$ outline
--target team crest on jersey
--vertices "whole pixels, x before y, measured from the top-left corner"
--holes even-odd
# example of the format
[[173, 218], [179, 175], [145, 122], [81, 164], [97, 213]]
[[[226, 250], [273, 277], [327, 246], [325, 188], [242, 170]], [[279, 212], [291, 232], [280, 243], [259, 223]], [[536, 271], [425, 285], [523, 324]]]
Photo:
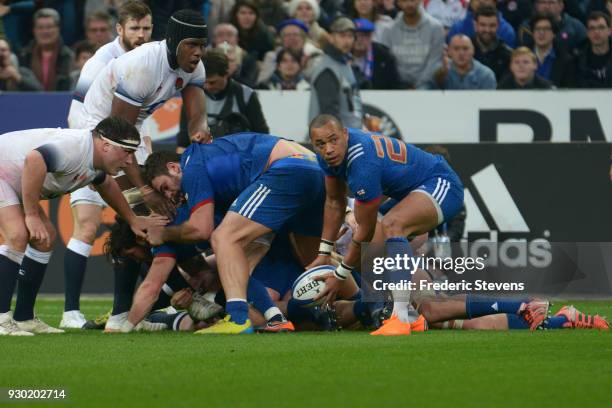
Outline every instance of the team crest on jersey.
[[182, 88], [183, 86], [183, 79], [180, 77], [176, 79], [175, 85], [175, 89], [178, 90]]
[[357, 191], [357, 195], [362, 196], [366, 194], [366, 193], [364, 189], [360, 189], [362, 190]]
[[86, 174], [81, 174], [83, 175], [78, 174], [74, 176], [73, 181], [82, 181], [86, 179]]

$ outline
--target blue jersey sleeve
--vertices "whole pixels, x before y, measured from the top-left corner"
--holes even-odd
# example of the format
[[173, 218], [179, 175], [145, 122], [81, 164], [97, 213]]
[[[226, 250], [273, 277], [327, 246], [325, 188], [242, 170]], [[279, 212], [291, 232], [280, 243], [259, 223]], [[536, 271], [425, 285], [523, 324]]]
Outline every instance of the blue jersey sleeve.
[[164, 257], [177, 258], [177, 252], [175, 246], [171, 243], [163, 243], [165, 244], [151, 248], [151, 252], [152, 252], [154, 258], [160, 257]]
[[181, 187], [186, 196], [190, 214], [192, 213], [202, 206], [206, 204], [214, 202], [214, 190], [206, 169], [203, 164], [195, 163], [189, 163], [183, 170], [183, 177]]
[[348, 153], [347, 169], [348, 177], [347, 182], [349, 189], [357, 201], [362, 202], [368, 202], [383, 196], [381, 177], [382, 179], [382, 165], [381, 160], [377, 157], [375, 152], [370, 150], [368, 146], [356, 145], [354, 149]]

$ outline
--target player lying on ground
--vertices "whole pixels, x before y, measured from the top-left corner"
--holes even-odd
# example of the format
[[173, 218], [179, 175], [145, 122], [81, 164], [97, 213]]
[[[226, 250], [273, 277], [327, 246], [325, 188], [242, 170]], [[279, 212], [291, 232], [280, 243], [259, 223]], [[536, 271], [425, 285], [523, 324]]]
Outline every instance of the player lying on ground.
[[[382, 228], [388, 257], [413, 255], [406, 237], [428, 232], [444, 221], [451, 218], [461, 209], [463, 202], [463, 186], [458, 177], [442, 157], [432, 155], [402, 141], [355, 129], [344, 128], [338, 119], [330, 115], [319, 115], [313, 119], [309, 128], [310, 138], [319, 160], [319, 164], [326, 174], [325, 186], [326, 190], [325, 219], [319, 256], [310, 266], [329, 264], [334, 242], [344, 218], [347, 187], [356, 200], [354, 213], [358, 227], [343, 261], [333, 274], [326, 277], [325, 295], [332, 299], [344, 280], [359, 263], [362, 243], [372, 240], [376, 225], [378, 209], [382, 202], [383, 195], [399, 201], [382, 219]], [[392, 317], [379, 329], [371, 334], [392, 335], [410, 335], [410, 319], [408, 313], [410, 291], [397, 291], [393, 292], [394, 305]], [[410, 270], [399, 270], [389, 274], [395, 282], [411, 278]]]
[[[143, 282], [136, 294], [129, 315], [125, 312], [121, 317], [121, 326], [107, 323], [105, 331], [129, 331], [147, 316], [148, 312], [156, 309], [155, 305], [167, 294], [172, 296], [177, 290], [175, 285], [169, 285], [168, 279], [178, 273], [176, 266], [189, 275], [192, 288], [205, 292], [213, 299], [220, 288], [216, 272], [216, 264], [214, 255], [203, 258], [199, 252], [208, 249], [207, 243], [193, 244], [182, 244], [168, 243], [151, 249], [145, 242], [138, 242], [138, 238], [119, 221], [113, 228], [107, 242], [107, 246], [116, 259], [127, 257], [138, 262], [147, 272]], [[250, 277], [247, 298], [261, 314], [258, 324], [265, 325], [264, 332], [293, 331], [293, 325], [286, 320], [282, 312], [273, 302], [265, 287], [256, 278]], [[206, 320], [220, 312], [218, 305], [197, 295], [196, 302], [190, 305], [190, 315], [200, 321]], [[261, 239], [251, 245], [247, 255], [252, 262], [251, 269], [265, 253], [270, 245], [268, 241]], [[189, 218], [187, 205], [180, 205], [174, 223], [178, 224]], [[257, 267], [255, 275], [259, 269], [273, 267], [269, 263]], [[282, 267], [275, 262], [274, 267]], [[219, 303], [226, 303], [221, 298]]]
[[[0, 136], [0, 230], [6, 243], [0, 247], [0, 334], [59, 333], [63, 331], [52, 328], [34, 316], [34, 303], [50, 258], [56, 235], [55, 229], [40, 205], [39, 200], [57, 197], [91, 183], [118, 214], [126, 220], [137, 235], [143, 236], [150, 221], [133, 213], [112, 176], [116, 174], [132, 162], [134, 151], [141, 140], [135, 127], [121, 118], [106, 118], [92, 130], [52, 129], [35, 129], [8, 133]], [[18, 279], [17, 300], [14, 316], [10, 311], [11, 299]]]
[[[191, 145], [180, 158], [168, 152], [156, 152], [148, 158], [145, 167], [147, 182], [170, 199], [184, 193], [191, 211], [190, 219], [181, 225], [151, 230], [147, 238], [152, 245], [160, 245], [165, 242], [192, 242], [210, 241], [217, 257], [219, 274], [227, 300], [227, 318], [203, 333], [245, 333], [253, 331], [247, 316], [248, 308], [246, 294], [249, 271], [245, 248], [257, 238], [285, 227], [291, 235], [294, 250], [303, 266], [314, 260], [321, 229], [324, 196], [323, 175], [311, 152], [296, 143], [273, 136], [253, 133], [243, 133], [218, 139], [207, 145]], [[220, 225], [215, 229], [213, 216], [216, 208], [228, 209]]]
[[[69, 116], [70, 127], [91, 128], [101, 119], [108, 116], [122, 117], [142, 131], [142, 122], [166, 101], [181, 92], [188, 120], [188, 130], [192, 140], [200, 142], [208, 140], [204, 89], [205, 74], [202, 61], [207, 37], [207, 30], [203, 16], [192, 10], [181, 10], [173, 13], [168, 22], [165, 40], [144, 44], [128, 52], [123, 53], [123, 48], [114, 42], [102, 48], [92, 59], [93, 69], [101, 66], [94, 76], [88, 70], [84, 73], [92, 83], [88, 86], [86, 77], [78, 91], [84, 104], [73, 103]], [[85, 318], [78, 310], [78, 301], [89, 255], [101, 221], [102, 208], [106, 205], [100, 197], [89, 189], [80, 189], [71, 195], [75, 224], [74, 235], [68, 245], [65, 261], [65, 272], [67, 284], [67, 303], [64, 323], [65, 327], [81, 327]], [[170, 215], [173, 211], [172, 204], [143, 183], [138, 164], [142, 164], [150, 152], [142, 145], [136, 153], [137, 160], [126, 167], [125, 172], [131, 184], [137, 188], [133, 195], [135, 200], [144, 200], [148, 207], [163, 215]], [[148, 8], [139, 4], [141, 18], [147, 25]], [[142, 36], [143, 43], [151, 35]]]

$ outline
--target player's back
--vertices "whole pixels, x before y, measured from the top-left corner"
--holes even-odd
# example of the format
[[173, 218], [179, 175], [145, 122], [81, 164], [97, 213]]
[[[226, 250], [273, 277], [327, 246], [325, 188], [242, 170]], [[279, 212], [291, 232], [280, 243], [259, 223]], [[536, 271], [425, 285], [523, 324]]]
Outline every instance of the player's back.
[[415, 146], [396, 139], [386, 137], [380, 134], [365, 132], [361, 130], [348, 128], [349, 138], [347, 154], [341, 166], [329, 169], [319, 157], [323, 168], [330, 174], [344, 178], [357, 199], [367, 201], [376, 198], [382, 194], [396, 199], [400, 199], [430, 177], [448, 172], [448, 166], [441, 156], [429, 154]]
[[[48, 156], [53, 158], [54, 163], [46, 164], [61, 167], [65, 163], [69, 163], [74, 170], [80, 170], [84, 175], [92, 172], [90, 166], [93, 160], [93, 143], [90, 130], [74, 129], [44, 128], [42, 129], [32, 129], [7, 133], [0, 135], [0, 177], [9, 183], [14, 190], [20, 194], [21, 190], [21, 178], [26, 156], [29, 152], [46, 144], [48, 150], [53, 150]], [[74, 180], [66, 180], [61, 176], [48, 173], [45, 180], [42, 191], [44, 195], [53, 190], [59, 190], [66, 186], [72, 186]]]
[[264, 172], [269, 160], [273, 148], [280, 139], [271, 135], [246, 132], [215, 139], [211, 144], [191, 144], [182, 155], [181, 166], [185, 171], [190, 171], [190, 167], [207, 176], [214, 191], [215, 202], [221, 205], [229, 205], [239, 194]]

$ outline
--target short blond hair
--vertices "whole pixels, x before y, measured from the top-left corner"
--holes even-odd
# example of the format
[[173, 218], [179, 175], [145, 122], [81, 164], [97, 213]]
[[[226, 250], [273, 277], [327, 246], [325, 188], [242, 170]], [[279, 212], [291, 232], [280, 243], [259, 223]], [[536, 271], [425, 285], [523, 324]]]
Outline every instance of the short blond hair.
[[524, 46], [521, 46], [512, 51], [510, 62], [512, 62], [518, 57], [525, 55], [529, 56], [532, 60], [533, 62], [537, 64], [537, 60], [536, 56], [533, 52], [533, 51], [528, 48]]

